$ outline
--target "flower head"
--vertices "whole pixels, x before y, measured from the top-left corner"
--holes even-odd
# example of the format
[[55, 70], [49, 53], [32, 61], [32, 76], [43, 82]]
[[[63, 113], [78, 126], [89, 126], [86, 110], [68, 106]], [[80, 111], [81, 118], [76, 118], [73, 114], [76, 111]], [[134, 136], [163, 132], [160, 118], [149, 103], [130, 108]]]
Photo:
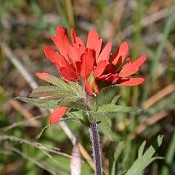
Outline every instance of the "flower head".
[[[95, 78], [98, 83], [96, 84], [100, 84], [100, 83], [105, 81], [109, 84], [106, 85], [110, 85], [114, 84], [117, 86], [135, 86], [140, 84], [144, 82], [144, 78], [138, 78], [130, 77], [134, 74], [140, 69], [141, 65], [145, 62], [146, 58], [146, 55], [141, 56], [140, 58], [133, 62], [132, 62], [130, 58], [128, 58], [126, 59], [126, 55], [128, 54], [128, 44], [129, 43], [125, 42], [121, 44], [119, 48], [113, 55], [109, 60], [103, 72], [99, 73], [98, 73], [94, 71]], [[126, 62], [123, 66], [123, 64], [125, 60], [127, 61]]]
[[67, 30], [61, 26], [59, 26], [56, 31], [56, 37], [54, 36], [53, 35], [52, 39], [57, 48], [59, 52], [59, 53], [54, 51], [51, 47], [47, 46], [44, 47], [44, 52], [47, 58], [56, 66], [60, 73], [62, 77], [65, 81], [71, 81], [84, 80], [86, 83], [86, 80], [93, 71], [97, 74], [101, 74], [104, 70], [108, 62], [111, 50], [112, 44], [111, 42], [107, 43], [105, 47], [102, 50], [102, 39], [100, 39], [96, 31], [95, 30], [91, 30], [88, 35], [88, 37], [86, 45], [84, 44], [80, 38], [76, 36], [74, 29], [71, 30], [71, 36], [72, 42], [69, 41]]
[[[69, 39], [67, 31], [64, 27], [58, 26], [56, 32], [56, 36], [52, 36], [52, 40], [59, 52], [54, 51], [50, 46], [44, 46], [44, 52], [47, 58], [54, 64], [61, 74], [62, 78], [65, 82], [72, 81], [76, 81], [83, 82], [82, 86], [84, 87], [88, 95], [92, 96], [96, 94], [100, 93], [101, 88], [101, 84], [105, 84], [107, 86], [113, 85], [120, 86], [133, 86], [141, 84], [145, 80], [142, 78], [134, 78], [130, 76], [134, 75], [138, 71], [143, 63], [146, 59], [145, 55], [136, 60], [137, 61], [132, 62], [130, 58], [126, 58], [129, 49], [127, 42], [122, 43], [116, 52], [111, 56], [112, 43], [108, 42], [103, 48], [102, 41], [95, 30], [91, 30], [88, 35], [86, 44], [83, 43], [81, 39], [77, 37], [74, 29], [71, 30], [71, 42]], [[68, 109], [67, 107], [62, 107], [58, 106], [55, 110], [50, 117], [50, 123], [54, 123], [64, 116]], [[38, 78], [44, 75], [38, 74]], [[126, 61], [125, 65], [123, 63]]]

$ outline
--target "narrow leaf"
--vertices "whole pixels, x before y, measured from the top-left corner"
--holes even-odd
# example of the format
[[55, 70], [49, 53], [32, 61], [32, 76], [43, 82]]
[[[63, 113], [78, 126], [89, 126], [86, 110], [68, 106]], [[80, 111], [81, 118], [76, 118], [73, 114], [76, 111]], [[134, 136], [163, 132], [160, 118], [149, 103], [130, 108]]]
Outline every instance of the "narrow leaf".
[[116, 175], [116, 171], [115, 168], [117, 161], [118, 160], [120, 155], [121, 155], [123, 146], [123, 142], [119, 142], [119, 143], [116, 150], [114, 154], [114, 159], [112, 167], [111, 175]]
[[108, 112], [106, 113], [112, 112], [110, 113], [120, 112], [135, 113], [141, 110], [139, 110], [139, 109], [135, 107], [121, 106], [113, 104], [107, 104], [100, 106], [97, 111], [98, 112], [105, 112], [103, 113]]
[[78, 83], [72, 82], [68, 82], [70, 86], [70, 88], [77, 96], [82, 97], [83, 97], [84, 93], [83, 95], [83, 89]]
[[138, 151], [138, 158], [141, 158], [144, 152], [145, 144], [146, 146], [146, 141], [144, 141], [140, 147]]
[[60, 101], [57, 103], [61, 106], [67, 106], [71, 108], [72, 109], [77, 109], [88, 110], [88, 106], [84, 103], [83, 104], [83, 99], [80, 98], [76, 96], [72, 96], [72, 97], [65, 98], [61, 101]]
[[151, 145], [145, 152], [142, 156], [141, 153], [143, 151], [144, 145], [145, 143], [142, 144], [140, 149], [139, 150], [139, 156], [135, 161], [131, 167], [127, 172], [125, 175], [140, 175], [141, 172], [153, 161], [157, 159], [161, 159], [161, 157], [153, 157], [153, 156], [155, 153], [157, 148], [160, 147], [160, 146], [162, 142], [163, 137], [162, 136], [158, 136], [156, 145], [154, 146]]
[[101, 118], [99, 122], [101, 122], [97, 125], [99, 126], [99, 130], [105, 135], [112, 141], [113, 141], [114, 137], [114, 135], [111, 129], [111, 120], [107, 118], [109, 117], [104, 116], [101, 116]]
[[42, 97], [52, 95], [53, 93], [57, 93], [61, 91], [61, 89], [56, 87], [57, 86], [39, 86], [39, 87], [33, 90], [29, 96], [32, 97]]
[[36, 75], [37, 77], [47, 82], [62, 88], [69, 90], [70, 87], [69, 87], [68, 83], [64, 82], [63, 80], [59, 79], [54, 76], [51, 75], [47, 73], [38, 73], [37, 71]]
[[51, 101], [44, 103], [40, 103], [41, 101], [42, 100], [38, 98], [34, 98], [22, 97], [18, 97], [15, 99], [18, 99], [24, 102], [30, 103], [38, 107], [45, 108], [50, 109], [48, 108], [55, 109], [58, 105], [58, 101], [56, 100]]
[[122, 95], [116, 95], [113, 99], [111, 103], [114, 104], [116, 104], [119, 99], [121, 96]]

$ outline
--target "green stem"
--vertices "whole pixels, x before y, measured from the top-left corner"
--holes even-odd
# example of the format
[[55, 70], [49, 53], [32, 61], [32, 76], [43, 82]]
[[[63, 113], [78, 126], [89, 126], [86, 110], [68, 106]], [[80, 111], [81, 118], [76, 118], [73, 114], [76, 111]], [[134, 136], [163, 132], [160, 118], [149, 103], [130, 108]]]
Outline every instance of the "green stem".
[[99, 137], [97, 124], [96, 122], [92, 122], [90, 123], [90, 127], [89, 129], [90, 135], [92, 146], [93, 154], [93, 158], [95, 166], [95, 175], [102, 175], [102, 166], [101, 153], [101, 149]]

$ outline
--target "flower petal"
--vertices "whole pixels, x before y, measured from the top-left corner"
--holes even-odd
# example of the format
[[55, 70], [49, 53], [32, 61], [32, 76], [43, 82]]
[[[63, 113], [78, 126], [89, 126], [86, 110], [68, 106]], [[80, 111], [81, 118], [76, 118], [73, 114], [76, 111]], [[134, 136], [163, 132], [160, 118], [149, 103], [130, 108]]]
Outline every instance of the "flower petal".
[[71, 30], [71, 36], [73, 45], [77, 44], [83, 46], [84, 46], [84, 44], [80, 38], [76, 36], [76, 33], [73, 27]]
[[106, 60], [108, 63], [110, 55], [112, 47], [112, 42], [108, 42], [103, 49], [100, 54], [98, 58], [97, 59], [97, 65], [100, 61], [105, 60]]
[[71, 31], [72, 44], [74, 45], [76, 42], [76, 33], [73, 27], [71, 30]]
[[120, 78], [120, 83], [117, 84], [117, 86], [135, 86], [140, 84], [144, 82], [144, 78], [122, 78], [121, 80]]
[[61, 75], [67, 80], [72, 81], [74, 81], [78, 79], [78, 77], [74, 68], [70, 66], [73, 66], [71, 65], [68, 67], [61, 67], [60, 70]]
[[101, 76], [105, 69], [107, 65], [106, 61], [105, 60], [101, 60], [103, 61], [99, 62], [94, 70], [94, 74], [96, 78], [97, 77]]
[[102, 74], [101, 76], [97, 77], [97, 80], [106, 81], [106, 80], [111, 74], [112, 73], [108, 73], [106, 74]]
[[97, 30], [91, 30], [88, 35], [86, 47], [89, 49], [91, 49], [95, 50], [95, 54], [96, 52], [95, 57], [97, 60], [97, 56], [98, 57], [101, 50], [102, 43], [102, 39], [100, 39], [96, 31]]
[[68, 61], [68, 57], [67, 53], [69, 53], [70, 49], [71, 51], [72, 46], [69, 40], [67, 31], [64, 27], [60, 26], [58, 26], [56, 30], [56, 37], [52, 36], [52, 39], [54, 43], [58, 49], [61, 55], [63, 55]]
[[61, 55], [55, 52], [51, 47], [47, 46], [44, 47], [44, 52], [47, 58], [59, 69], [61, 67], [66, 67], [68, 63], [66, 59]]
[[87, 49], [86, 51], [82, 56], [80, 67], [81, 67], [80, 71], [80, 75], [81, 77], [85, 77], [88, 76], [93, 69], [95, 61], [95, 54], [94, 50], [90, 49]]
[[[80, 61], [80, 59], [82, 55], [85, 51], [86, 49], [84, 44], [80, 38], [76, 36], [75, 30], [72, 28], [71, 32], [71, 36], [74, 49], [74, 53], [71, 54], [73, 57], [75, 61]], [[74, 56], [75, 54], [77, 56], [74, 57]]]
[[144, 63], [146, 59], [146, 55], [141, 56], [139, 59], [138, 59], [132, 63], [127, 64], [123, 66], [119, 73], [120, 78], [121, 77], [125, 77], [130, 76], [137, 72], [140, 68], [143, 63]]
[[68, 110], [68, 108], [66, 107], [57, 107], [50, 116], [49, 119], [49, 124], [53, 124], [57, 122], [65, 115]]
[[119, 77], [118, 73], [117, 72], [115, 73], [111, 73], [105, 74], [99, 77], [100, 80], [102, 81], [106, 81], [112, 84], [114, 84], [118, 81]]
[[127, 42], [123, 42], [120, 46], [119, 48], [114, 54], [111, 59], [112, 64], [116, 65], [118, 68], [124, 60], [127, 54], [129, 49], [128, 44]]
[[115, 74], [110, 74], [105, 80], [113, 84], [115, 84], [119, 78], [119, 77], [118, 73], [113, 73]]

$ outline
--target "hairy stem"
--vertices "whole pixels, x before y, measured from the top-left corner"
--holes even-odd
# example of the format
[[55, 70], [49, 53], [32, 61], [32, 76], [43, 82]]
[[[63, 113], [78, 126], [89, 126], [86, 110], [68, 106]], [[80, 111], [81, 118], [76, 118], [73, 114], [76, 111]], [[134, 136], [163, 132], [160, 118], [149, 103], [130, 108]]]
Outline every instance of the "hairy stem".
[[97, 123], [95, 122], [91, 122], [90, 125], [89, 132], [90, 130], [90, 135], [92, 146], [93, 154], [93, 158], [95, 166], [95, 175], [102, 175], [102, 168], [101, 153], [101, 149], [99, 137]]

